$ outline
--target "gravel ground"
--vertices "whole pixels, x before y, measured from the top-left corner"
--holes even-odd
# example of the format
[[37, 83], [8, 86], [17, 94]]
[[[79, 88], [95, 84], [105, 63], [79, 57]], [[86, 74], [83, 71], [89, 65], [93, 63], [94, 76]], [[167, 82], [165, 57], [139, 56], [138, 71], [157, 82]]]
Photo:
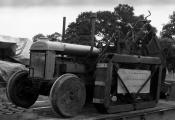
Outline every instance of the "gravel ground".
[[[31, 120], [59, 120], [64, 118], [59, 115], [52, 110], [51, 106], [43, 107], [36, 108], [36, 106], [32, 106], [34, 107], [29, 109], [25, 109], [18, 107], [17, 107], [11, 104], [7, 104], [9, 105], [3, 105], [6, 107], [1, 107], [0, 116], [0, 120]], [[90, 106], [86, 106], [79, 115], [73, 118], [67, 118], [67, 119], [76, 120], [88, 119], [92, 119], [97, 115], [99, 115], [94, 107]], [[41, 104], [40, 106], [42, 106]]]
[[[48, 97], [43, 96], [39, 96], [38, 100], [37, 101], [30, 109], [26, 109], [19, 107], [16, 106], [9, 102], [6, 96], [6, 92], [5, 88], [0, 88], [0, 120], [59, 120], [64, 118], [62, 117], [53, 111], [49, 101], [48, 98]], [[73, 118], [71, 118], [71, 120], [80, 120], [88, 118], [88, 120], [90, 115], [92, 117], [98, 114], [95, 108], [91, 105], [87, 105], [82, 111], [79, 115]], [[69, 119], [70, 120], [70, 117]]]
[[[40, 119], [40, 118], [36, 111], [38, 111], [36, 110], [34, 110], [34, 108], [50, 106], [50, 104], [48, 98], [49, 97], [39, 96], [39, 97], [37, 101], [30, 109], [26, 109], [19, 107], [16, 106], [9, 102], [6, 96], [6, 89], [4, 88], [0, 88], [0, 120], [11, 120], [9, 119], [14, 120], [35, 120]], [[42, 110], [44, 115], [44, 112], [48, 113], [48, 110], [47, 112]], [[49, 107], [49, 111], [52, 111], [51, 107], [50, 109]], [[38, 110], [39, 111], [39, 108]]]
[[[39, 96], [38, 101], [40, 101], [35, 103], [30, 109], [26, 109], [19, 107], [18, 107], [14, 105], [9, 102], [6, 96], [6, 89], [4, 88], [0, 88], [0, 120], [58, 120], [63, 119], [63, 118], [54, 112], [51, 107], [49, 102], [48, 97], [43, 96]], [[96, 109], [95, 109], [91, 106], [89, 107], [85, 107], [80, 115], [79, 115], [74, 118], [70, 118], [76, 120], [80, 120], [88, 118], [88, 119], [92, 119], [97, 115], [99, 115], [99, 113], [97, 113]], [[172, 79], [172, 75], [170, 75], [166, 78], [169, 82], [169, 79]], [[174, 78], [174, 73], [173, 76], [173, 81], [175, 77]], [[43, 102], [41, 102], [41, 101], [45, 101]], [[91, 116], [90, 118], [88, 117]]]

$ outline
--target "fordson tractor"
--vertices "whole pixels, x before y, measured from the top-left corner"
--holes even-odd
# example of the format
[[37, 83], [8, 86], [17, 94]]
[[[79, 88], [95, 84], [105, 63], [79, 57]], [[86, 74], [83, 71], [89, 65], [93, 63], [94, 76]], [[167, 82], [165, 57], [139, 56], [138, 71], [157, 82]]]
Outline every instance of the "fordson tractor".
[[[162, 76], [162, 72], [164, 68], [160, 56], [155, 57], [152, 53], [151, 56], [133, 55], [129, 55], [113, 51], [109, 51], [105, 48], [101, 50], [93, 46], [79, 45], [53, 41], [49, 41], [48, 38], [43, 38], [32, 44], [30, 50], [30, 60], [29, 71], [25, 70], [17, 71], [11, 78], [8, 83], [7, 90], [8, 97], [13, 104], [21, 107], [28, 108], [34, 104], [39, 95], [49, 96], [50, 101], [53, 108], [57, 113], [65, 117], [69, 117], [77, 115], [82, 109], [85, 104], [88, 103], [94, 104], [98, 111], [104, 113], [113, 113], [126, 111], [130, 111], [147, 108], [155, 106], [159, 99], [160, 88]], [[148, 44], [147, 48], [155, 48], [159, 47], [155, 39], [151, 39]], [[152, 52], [155, 52], [155, 50], [148, 49]]]

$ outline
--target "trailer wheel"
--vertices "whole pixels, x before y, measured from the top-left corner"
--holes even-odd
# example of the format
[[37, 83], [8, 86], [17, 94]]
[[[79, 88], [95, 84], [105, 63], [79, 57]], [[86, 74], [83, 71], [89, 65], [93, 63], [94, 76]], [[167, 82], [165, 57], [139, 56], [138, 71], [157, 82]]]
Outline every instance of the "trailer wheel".
[[22, 70], [23, 71], [19, 71], [13, 74], [9, 80], [7, 86], [7, 96], [10, 101], [14, 104], [21, 107], [26, 108], [27, 108], [33, 105], [37, 99], [39, 94], [36, 91], [33, 86], [32, 81], [28, 79], [28, 71]]
[[86, 98], [86, 90], [85, 86], [83, 82], [81, 82], [80, 77], [79, 79], [76, 75], [70, 74], [65, 74], [57, 78], [57, 79], [54, 83], [51, 89], [50, 94], [50, 98], [52, 106], [55, 111], [56, 112], [61, 115], [65, 117], [71, 117], [76, 115], [81, 111], [83, 106], [84, 106]]

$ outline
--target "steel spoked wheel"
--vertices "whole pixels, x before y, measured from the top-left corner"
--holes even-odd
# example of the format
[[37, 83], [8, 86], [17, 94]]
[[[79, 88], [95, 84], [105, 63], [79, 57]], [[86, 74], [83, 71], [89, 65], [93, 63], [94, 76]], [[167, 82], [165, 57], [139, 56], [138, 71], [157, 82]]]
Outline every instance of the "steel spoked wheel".
[[71, 117], [77, 115], [81, 110], [85, 103], [86, 97], [86, 91], [84, 83], [80, 81], [80, 79], [76, 76], [72, 74], [64, 74], [56, 80], [51, 89], [50, 94], [50, 98], [52, 106], [55, 111], [61, 115], [65, 117]]
[[37, 99], [39, 94], [38, 93], [34, 88], [31, 80], [28, 79], [28, 71], [22, 70], [23, 71], [19, 71], [12, 75], [12, 76], [9, 81], [7, 85], [7, 96], [10, 101], [14, 104], [21, 107], [26, 108], [27, 108], [33, 105]]

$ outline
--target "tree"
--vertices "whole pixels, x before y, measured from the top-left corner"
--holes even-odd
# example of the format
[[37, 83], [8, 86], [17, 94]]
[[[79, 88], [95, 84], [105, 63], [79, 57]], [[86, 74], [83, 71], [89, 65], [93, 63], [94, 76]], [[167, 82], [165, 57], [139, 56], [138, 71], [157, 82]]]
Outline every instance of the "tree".
[[173, 39], [169, 38], [165, 37], [167, 38], [162, 38], [158, 41], [160, 41], [161, 48], [163, 53], [166, 60], [166, 66], [169, 72], [170, 71], [175, 71], [175, 61], [174, 63], [175, 59], [175, 54], [174, 56], [175, 52], [175, 41]]
[[76, 22], [73, 22], [69, 24], [67, 30], [66, 28], [65, 41], [63, 42], [73, 43], [86, 45], [90, 44], [90, 36], [91, 32], [90, 19], [89, 19], [92, 12], [84, 12], [80, 14], [76, 20]]
[[61, 41], [61, 34], [57, 32], [54, 33], [50, 35], [47, 35], [47, 37], [48, 37], [50, 41]]
[[[48, 35], [46, 36], [41, 33], [37, 34], [32, 38], [33, 40], [33, 42], [35, 42], [41, 39], [41, 38], [48, 38], [49, 41], [59, 41], [60, 43], [61, 39], [61, 34], [57, 32], [54, 33], [50, 35]], [[44, 40], [46, 39], [42, 39]]]
[[168, 23], [163, 26], [163, 28], [161, 32], [161, 37], [173, 38], [173, 37], [175, 34], [175, 10], [172, 15], [169, 16], [170, 21]]
[[[141, 29], [144, 24], [147, 23], [153, 28], [149, 23], [149, 21], [142, 15], [136, 16], [134, 13], [134, 9], [133, 7], [126, 4], [120, 4], [116, 7], [115, 7], [113, 12], [109, 11], [100, 11], [96, 12], [97, 16], [96, 25], [95, 27], [96, 29], [95, 33], [97, 38], [97, 36], [102, 39], [99, 40], [104, 43], [107, 43], [110, 38], [114, 35], [113, 39], [111, 41], [115, 46], [116, 47], [118, 42], [120, 41], [120, 40], [125, 42], [125, 40], [132, 37], [132, 34], [127, 34], [131, 31], [133, 31], [134, 34], [140, 31], [144, 31]], [[90, 45], [91, 37], [90, 38], [91, 31], [90, 16], [92, 12], [84, 12], [77, 16], [76, 22], [72, 22], [68, 27], [66, 31], [65, 40], [65, 42], [80, 44]], [[139, 21], [145, 21], [143, 22], [137, 22]], [[154, 29], [155, 31], [153, 32], [156, 32], [156, 30]], [[130, 38], [129, 41], [131, 41]]]
[[164, 25], [163, 26], [161, 33], [160, 32], [161, 38], [160, 37], [161, 41], [160, 39], [161, 46], [163, 51], [166, 56], [166, 65], [169, 71], [173, 71], [171, 70], [175, 71], [175, 61], [174, 63], [175, 58], [174, 53], [175, 55], [175, 41], [173, 37], [174, 37], [175, 33], [175, 11], [173, 11], [173, 14], [169, 16], [169, 20], [170, 19], [168, 23]]
[[40, 38], [45, 37], [42, 33], [40, 33], [36, 35], [32, 38], [33, 42], [35, 42], [39, 40]]

